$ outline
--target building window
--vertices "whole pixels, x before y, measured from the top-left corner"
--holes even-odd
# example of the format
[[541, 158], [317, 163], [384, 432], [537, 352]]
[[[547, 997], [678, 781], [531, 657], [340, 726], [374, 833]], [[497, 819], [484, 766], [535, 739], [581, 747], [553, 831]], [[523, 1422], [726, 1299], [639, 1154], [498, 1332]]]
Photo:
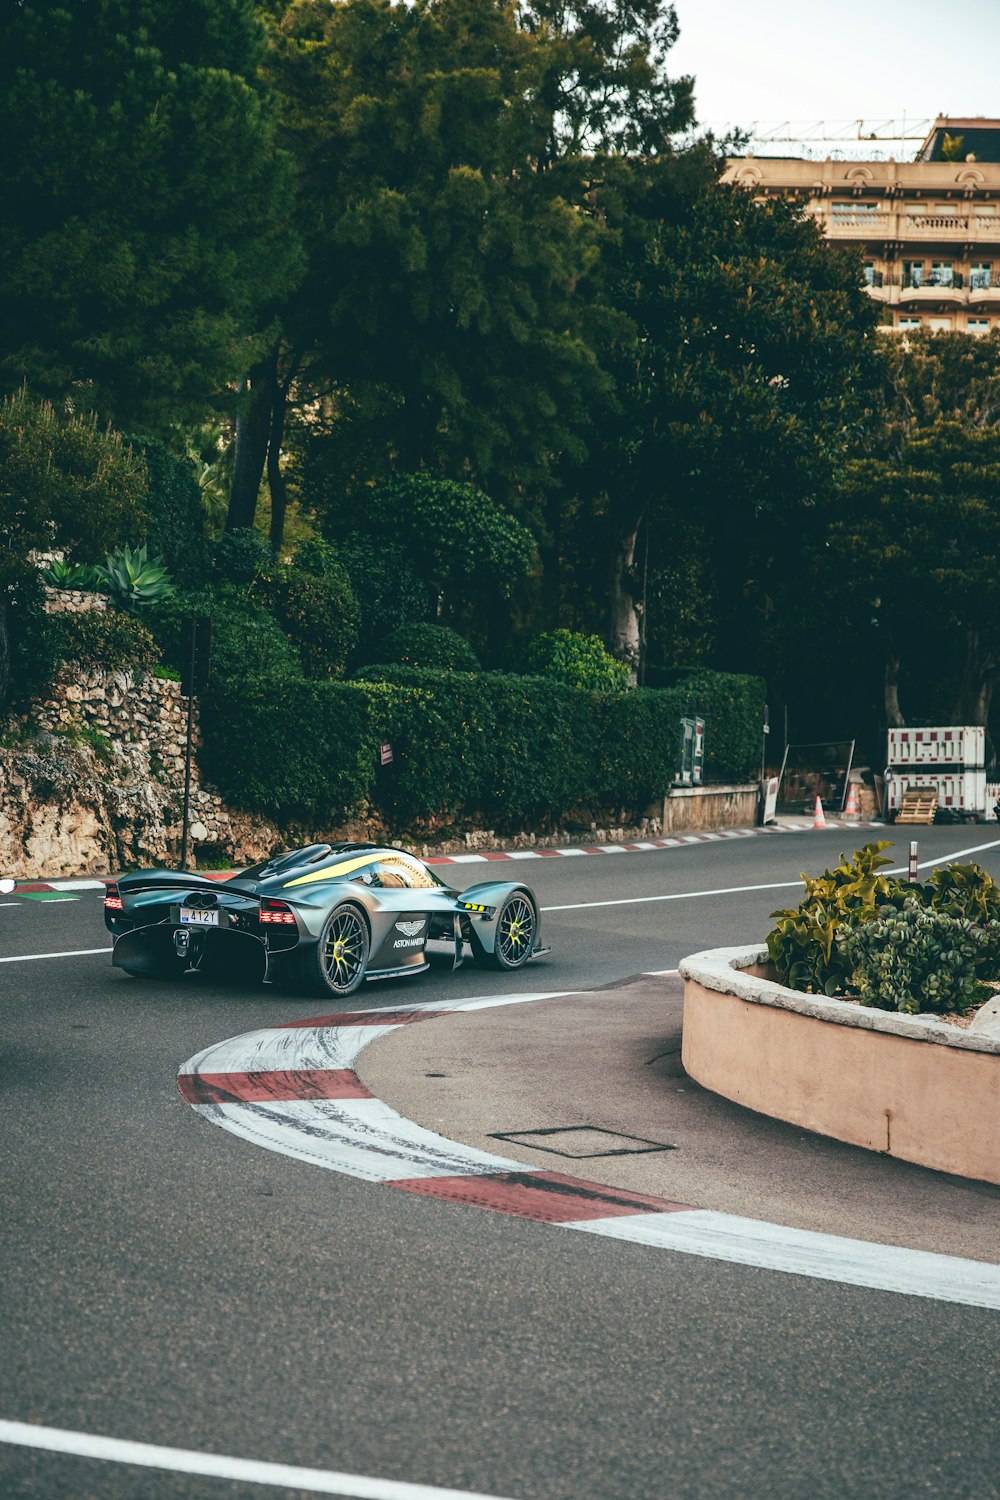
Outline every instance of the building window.
[[991, 263], [987, 262], [973, 263], [970, 267], [970, 277], [969, 284], [971, 289], [978, 289], [989, 288], [991, 275]]
[[954, 272], [953, 261], [932, 262], [929, 284], [933, 286], [949, 287], [953, 285], [954, 279]]
[[938, 332], [951, 331], [953, 324], [953, 320], [949, 317], [933, 317], [928, 320], [930, 329]]
[[918, 317], [909, 317], [903, 316], [899, 318], [898, 327], [902, 329], [919, 329], [922, 325], [922, 320]]
[[874, 262], [869, 261], [864, 263], [863, 272], [864, 284], [868, 287], [873, 287], [877, 284], [876, 279], [876, 274]]
[[878, 207], [876, 203], [857, 200], [835, 201], [831, 204], [832, 217], [834, 224], [859, 224], [873, 218], [877, 211]]
[[982, 318], [968, 318], [966, 325], [967, 330], [970, 334], [981, 335], [989, 333], [989, 320]]
[[903, 260], [903, 287], [916, 288], [922, 284], [923, 276], [923, 261]]

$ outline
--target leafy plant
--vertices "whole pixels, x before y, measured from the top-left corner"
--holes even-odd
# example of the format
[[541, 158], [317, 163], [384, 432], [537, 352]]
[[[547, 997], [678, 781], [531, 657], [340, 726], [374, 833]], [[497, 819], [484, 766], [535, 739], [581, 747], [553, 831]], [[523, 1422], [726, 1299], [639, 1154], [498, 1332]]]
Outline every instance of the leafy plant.
[[529, 644], [525, 652], [525, 664], [528, 672], [552, 677], [569, 685], [601, 692], [624, 691], [629, 685], [630, 673], [627, 665], [611, 656], [598, 636], [559, 629], [553, 632], [536, 636]]
[[933, 908], [950, 916], [967, 918], [981, 924], [1000, 920], [1000, 888], [989, 874], [979, 866], [972, 864], [949, 864], [933, 871], [924, 890]]
[[41, 577], [53, 587], [66, 590], [93, 591], [98, 589], [101, 579], [97, 568], [88, 564], [70, 563], [55, 557], [45, 566], [40, 569]]
[[116, 602], [125, 607], [146, 607], [157, 604], [174, 593], [175, 589], [160, 557], [149, 559], [146, 544], [134, 550], [125, 544], [106, 556], [106, 565], [97, 569], [100, 579]]
[[465, 638], [449, 627], [426, 623], [417, 623], [400, 627], [387, 635], [380, 644], [378, 651], [380, 663], [398, 663], [405, 666], [463, 672], [476, 672], [480, 670], [480, 662], [473, 648]]
[[905, 1013], [963, 1011], [980, 999], [976, 975], [982, 962], [995, 950], [1000, 932], [1000, 923], [992, 919], [983, 925], [925, 905], [919, 896], [905, 898], [901, 907], [881, 907], [872, 920], [838, 937], [840, 954], [849, 971], [851, 982], [866, 1005]]
[[843, 859], [839, 865], [814, 879], [802, 874], [807, 894], [796, 909], [781, 909], [771, 914], [777, 924], [767, 937], [768, 954], [781, 982], [796, 990], [831, 995], [847, 987], [850, 977], [850, 966], [841, 947], [844, 932], [874, 919], [879, 908], [894, 899], [901, 900], [910, 887], [878, 872], [892, 862], [881, 853], [892, 841], [874, 841], [863, 846], [850, 861]]
[[157, 660], [158, 652], [152, 634], [144, 622], [124, 611], [88, 612], [80, 614], [67, 614], [56, 617], [62, 636], [62, 655], [65, 660], [78, 662], [86, 666], [98, 666], [110, 671], [145, 671]]
[[308, 676], [320, 678], [341, 676], [357, 638], [360, 613], [357, 599], [346, 571], [331, 559], [325, 559], [323, 573], [304, 571], [299, 565], [280, 568], [274, 591], [276, 614], [288, 637], [299, 649], [304, 670]]

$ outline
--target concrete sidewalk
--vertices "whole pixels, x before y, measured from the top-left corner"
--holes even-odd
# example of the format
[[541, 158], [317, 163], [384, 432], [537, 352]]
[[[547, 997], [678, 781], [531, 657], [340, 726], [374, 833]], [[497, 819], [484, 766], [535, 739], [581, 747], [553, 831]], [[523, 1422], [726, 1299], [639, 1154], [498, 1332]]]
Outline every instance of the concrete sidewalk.
[[451, 1139], [523, 1161], [527, 1166], [712, 1209], [790, 1226], [1000, 1264], [1000, 1189], [962, 1181], [819, 1137], [751, 1113], [704, 1090], [686, 1077], [680, 1062], [683, 981], [675, 977], [638, 976], [613, 987], [561, 998], [442, 1017], [390, 1033], [362, 1052], [357, 1072], [373, 1093], [407, 1118]]

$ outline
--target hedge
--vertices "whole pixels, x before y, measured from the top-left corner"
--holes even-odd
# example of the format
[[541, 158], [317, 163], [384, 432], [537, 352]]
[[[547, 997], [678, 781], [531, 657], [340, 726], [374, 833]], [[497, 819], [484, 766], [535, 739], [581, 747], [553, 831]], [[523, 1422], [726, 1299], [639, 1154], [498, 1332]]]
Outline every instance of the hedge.
[[[481, 821], [503, 830], [558, 821], [577, 806], [637, 816], [671, 786], [680, 746], [679, 717], [696, 710], [706, 717], [709, 774], [721, 780], [752, 780], [759, 762], [764, 687], [757, 678], [707, 674], [672, 689], [600, 694], [533, 677], [432, 671], [385, 666], [369, 668], [363, 679], [350, 682], [244, 680], [239, 686], [211, 685], [204, 703], [205, 771], [228, 800], [281, 821], [335, 823], [367, 807], [376, 807], [398, 828]], [[391, 768], [379, 768], [379, 744], [387, 739], [394, 749]]]

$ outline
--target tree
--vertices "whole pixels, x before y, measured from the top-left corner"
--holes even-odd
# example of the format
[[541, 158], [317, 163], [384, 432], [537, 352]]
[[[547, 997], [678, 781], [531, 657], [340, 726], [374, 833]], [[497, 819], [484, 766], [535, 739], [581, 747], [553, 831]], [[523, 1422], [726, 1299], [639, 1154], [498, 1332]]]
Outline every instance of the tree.
[[0, 386], [12, 391], [25, 381], [38, 393], [60, 399], [71, 390], [79, 407], [134, 430], [161, 435], [179, 420], [201, 420], [209, 403], [246, 371], [249, 350], [265, 347], [268, 323], [296, 268], [298, 251], [286, 217], [290, 188], [289, 164], [276, 149], [269, 102], [257, 76], [263, 37], [251, 0], [75, 0], [27, 0], [3, 5], [0, 21], [0, 131], [6, 144], [0, 174]]
[[640, 536], [653, 568], [695, 524], [694, 544], [711, 565], [712, 592], [719, 603], [718, 644], [727, 664], [756, 665], [747, 654], [755, 635], [746, 605], [750, 594], [767, 595], [771, 572], [789, 564], [772, 549], [784, 536], [774, 519], [808, 515], [847, 457], [850, 443], [873, 403], [877, 373], [871, 337], [878, 314], [862, 287], [858, 262], [827, 244], [793, 205], [756, 202], [743, 190], [720, 186], [713, 154], [704, 149], [680, 157], [614, 165], [594, 195], [618, 232], [605, 243], [598, 296], [627, 318], [613, 336], [607, 359], [616, 376], [617, 404], [605, 411], [589, 464], [576, 476], [582, 524], [590, 526], [592, 555], [609, 559], [610, 639], [614, 653], [635, 665], [639, 655], [643, 567], [638, 567]]
[[280, 540], [283, 476], [278, 461], [287, 397], [296, 383], [304, 399], [325, 396], [324, 429], [317, 429], [314, 409], [301, 436], [311, 463], [324, 438], [337, 452], [321, 461], [363, 500], [370, 477], [421, 469], [473, 482], [505, 502], [530, 509], [534, 497], [552, 483], [564, 454], [582, 457], [589, 410], [607, 387], [577, 288], [596, 262], [601, 229], [596, 215], [581, 211], [591, 175], [585, 154], [600, 149], [660, 150], [670, 133], [691, 121], [690, 80], [669, 84], [661, 61], [677, 30], [673, 10], [650, 1], [509, 7], [494, 0], [340, 0], [296, 0], [273, 30], [267, 75], [281, 102], [282, 140], [297, 162], [299, 225], [308, 253], [308, 273], [284, 312], [284, 341], [249, 373], [250, 403], [240, 432], [229, 526], [251, 525], [265, 462], [272, 488], [273, 542]]
[[986, 724], [1000, 668], [1000, 423], [973, 429], [959, 422], [938, 418], [926, 426], [914, 427], [893, 458], [856, 460], [849, 465], [827, 528], [816, 570], [832, 567], [841, 583], [842, 609], [852, 622], [856, 655], [874, 655], [883, 674], [885, 723], [892, 726], [905, 725], [900, 683], [910, 681], [921, 708], [934, 701], [950, 723]]
[[4, 701], [9, 671], [7, 612], [32, 594], [27, 582], [35, 573], [28, 557], [32, 551], [68, 550], [76, 561], [96, 561], [118, 543], [144, 535], [147, 522], [143, 507], [147, 489], [147, 472], [143, 460], [115, 431], [99, 428], [95, 417], [60, 416], [49, 403], [39, 403], [23, 391], [0, 402], [0, 704]]

